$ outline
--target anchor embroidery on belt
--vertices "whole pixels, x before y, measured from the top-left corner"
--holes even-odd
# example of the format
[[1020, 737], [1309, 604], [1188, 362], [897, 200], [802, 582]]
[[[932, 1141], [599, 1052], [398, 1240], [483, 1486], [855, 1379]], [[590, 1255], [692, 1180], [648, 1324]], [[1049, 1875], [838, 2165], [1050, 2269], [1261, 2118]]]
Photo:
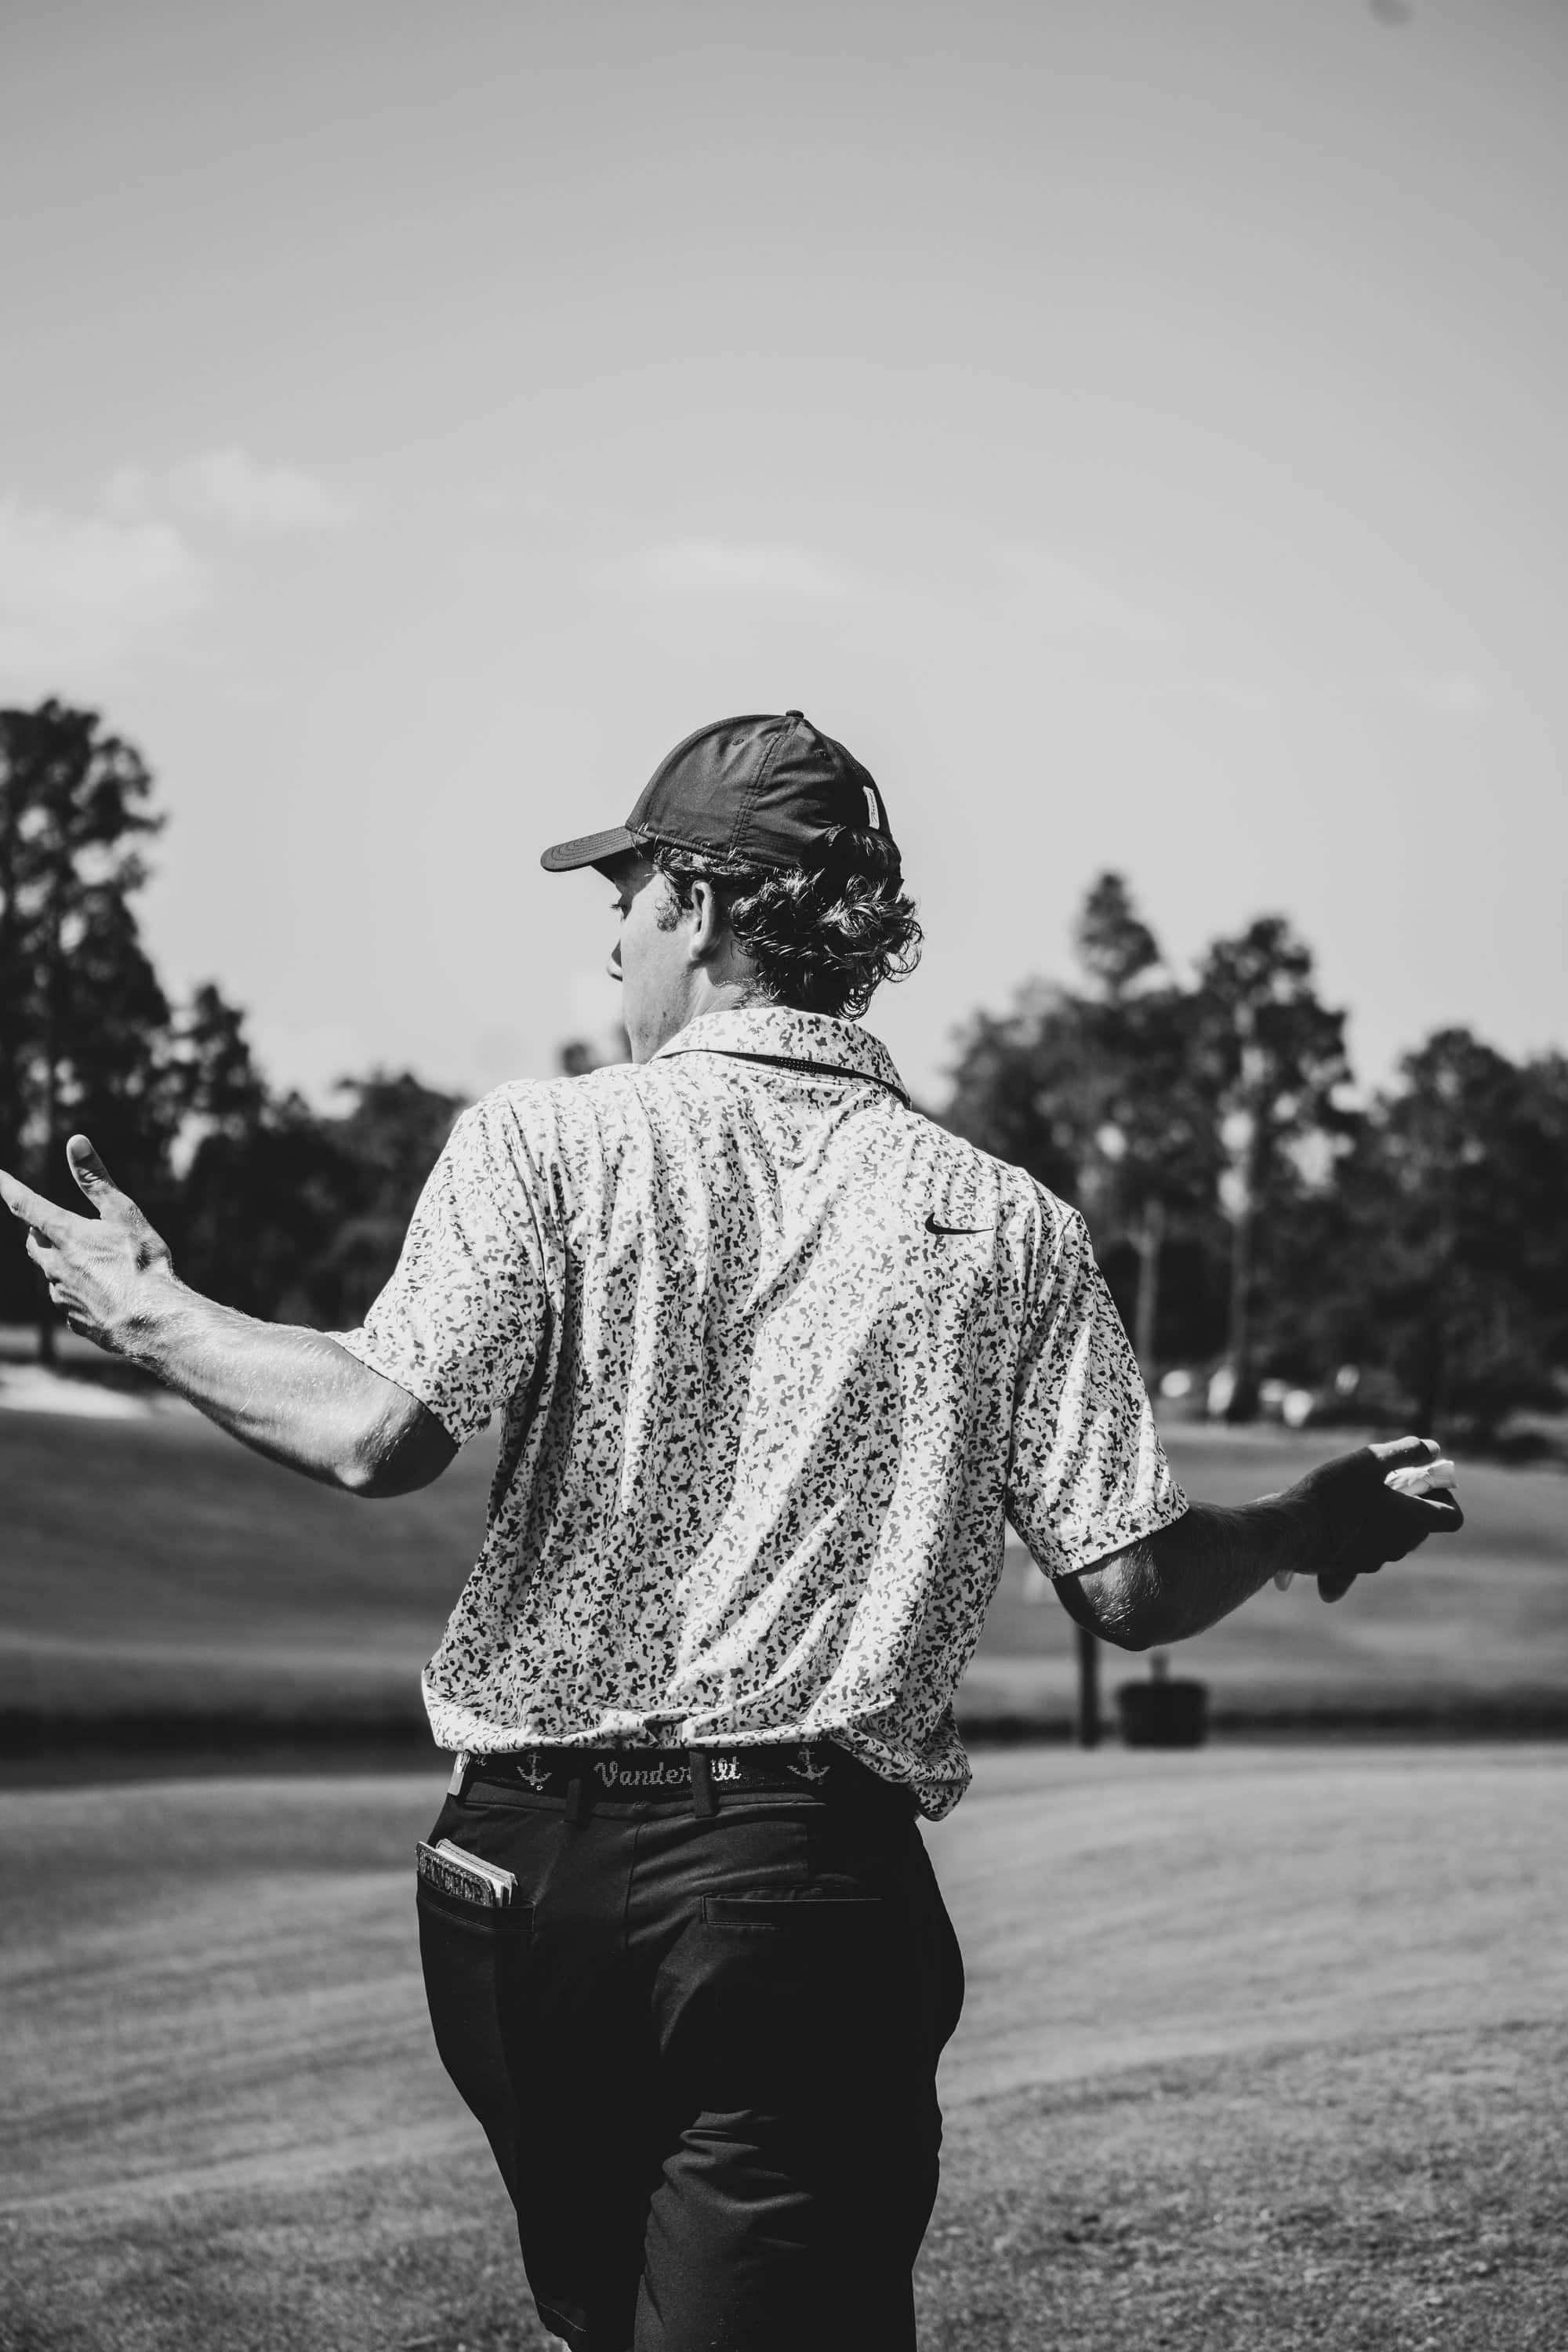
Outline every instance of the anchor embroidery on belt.
[[537, 1751], [531, 1751], [526, 1770], [521, 1764], [516, 1767], [520, 1779], [536, 1791], [546, 1785], [550, 1777], [549, 1773], [539, 1769], [537, 1762]]
[[814, 1763], [809, 1747], [803, 1745], [798, 1750], [801, 1762], [789, 1765], [786, 1769], [793, 1774], [813, 1782], [826, 1777], [831, 1768], [828, 1762]]

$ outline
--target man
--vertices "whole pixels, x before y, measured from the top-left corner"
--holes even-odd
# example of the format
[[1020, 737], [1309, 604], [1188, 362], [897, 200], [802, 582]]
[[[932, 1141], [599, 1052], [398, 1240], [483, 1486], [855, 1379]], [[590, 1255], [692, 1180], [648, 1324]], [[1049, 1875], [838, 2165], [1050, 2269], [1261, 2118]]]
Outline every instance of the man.
[[78, 1137], [68, 1159], [97, 1220], [68, 1215], [6, 1179], [4, 1193], [72, 1328], [150, 1367], [239, 1438], [293, 1468], [371, 1497], [425, 1485], [499, 1412], [505, 1417], [486, 1541], [424, 1683], [434, 1734], [458, 1759], [433, 1837], [511, 1878], [514, 1900], [488, 1906], [463, 1881], [418, 1888], [426, 1979], [440, 2054], [486, 2131], [512, 2199], [540, 2315], [576, 2352], [851, 2352], [912, 2347], [911, 2268], [937, 2188], [936, 2063], [962, 2001], [962, 1964], [916, 1826], [955, 1805], [969, 1777], [951, 1705], [999, 1574], [1009, 1518], [1078, 1622], [1131, 1649], [1201, 1631], [1279, 1574], [1314, 1570], [1327, 1598], [1459, 1517], [1453, 1505], [1390, 1490], [1391, 1471], [1452, 1482], [1420, 1440], [1344, 1456], [1246, 1510], [1190, 1507], [1170, 1476], [1140, 1376], [1079, 1218], [1033, 1181], [916, 1115], [884, 1049], [855, 1024], [878, 982], [912, 965], [920, 936], [879, 788], [846, 750], [794, 710], [702, 728], [663, 761], [625, 825], [546, 852], [546, 868], [597, 867], [612, 883], [631, 1065], [493, 1093], [460, 1119], [418, 1205], [397, 1271], [361, 1330], [336, 1338], [256, 1324], [184, 1288], [160, 1240]]

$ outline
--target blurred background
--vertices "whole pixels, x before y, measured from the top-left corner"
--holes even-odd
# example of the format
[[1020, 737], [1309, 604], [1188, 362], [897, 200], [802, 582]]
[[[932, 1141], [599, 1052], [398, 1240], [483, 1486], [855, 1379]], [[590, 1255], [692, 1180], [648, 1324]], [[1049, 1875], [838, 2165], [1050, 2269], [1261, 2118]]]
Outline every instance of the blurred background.
[[[1303, 1597], [1208, 1639], [1235, 1720], [1559, 1715], [1568, 1265], [1564, 953], [1568, 328], [1560, 226], [1568, 213], [1568, 14], [1540, 0], [1107, 0], [1096, 7], [383, 5], [221, 10], [155, 1], [10, 13], [0, 105], [6, 359], [0, 468], [0, 1156], [58, 1197], [65, 1135], [86, 1127], [201, 1287], [253, 1312], [343, 1328], [374, 1297], [455, 1111], [486, 1087], [613, 1058], [619, 1043], [605, 886], [539, 872], [544, 842], [621, 819], [669, 743], [721, 711], [804, 706], [883, 782], [929, 936], [922, 969], [869, 1014], [924, 1107], [1081, 1204], [1193, 1491], [1252, 1494], [1366, 1431], [1412, 1425], [1494, 1465], [1495, 1506], [1463, 1541], [1517, 1573], [1506, 1606], [1450, 1564], [1302, 1630]], [[0, 1672], [12, 1748], [129, 1717], [418, 1727], [413, 1679], [473, 1549], [485, 1465], [368, 1526], [233, 1451], [57, 1331], [19, 1248], [0, 1256], [0, 1439], [11, 1517]], [[1068, 1631], [1016, 1559], [966, 1702], [978, 1721], [1065, 1721]]]

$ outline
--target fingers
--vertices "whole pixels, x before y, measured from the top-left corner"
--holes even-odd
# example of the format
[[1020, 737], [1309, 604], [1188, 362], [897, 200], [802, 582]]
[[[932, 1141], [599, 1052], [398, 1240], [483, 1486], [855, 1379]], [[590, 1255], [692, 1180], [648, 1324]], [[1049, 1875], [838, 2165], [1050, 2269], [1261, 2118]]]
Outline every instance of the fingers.
[[1368, 1448], [1384, 1467], [1384, 1486], [1390, 1496], [1399, 1497], [1402, 1517], [1414, 1531], [1411, 1549], [1428, 1533], [1452, 1533], [1464, 1525], [1464, 1516], [1457, 1498], [1458, 1473], [1453, 1460], [1440, 1454], [1435, 1440], [1406, 1438]]
[[[59, 1246], [68, 1242], [73, 1230], [80, 1231], [84, 1221], [73, 1212], [58, 1207], [4, 1170], [0, 1170], [0, 1202], [34, 1233]], [[100, 1213], [112, 1202], [124, 1202], [127, 1197], [119, 1191], [89, 1139], [79, 1134], [69, 1139], [67, 1147], [68, 1164], [81, 1192]]]
[[1371, 1444], [1367, 1450], [1384, 1465], [1385, 1472], [1406, 1466], [1424, 1467], [1436, 1460], [1441, 1451], [1435, 1440], [1407, 1435], [1397, 1439]]
[[1373, 1546], [1381, 1561], [1391, 1562], [1405, 1559], [1424, 1545], [1429, 1537], [1456, 1533], [1464, 1521], [1457, 1507], [1412, 1503], [1402, 1505], [1397, 1517], [1386, 1516], [1379, 1522]]
[[68, 1212], [60, 1210], [4, 1171], [0, 1171], [0, 1198], [12, 1214], [29, 1227], [32, 1232], [58, 1243], [65, 1237], [72, 1224], [78, 1222]]
[[1301, 1483], [1318, 1505], [1319, 1590], [1324, 1601], [1342, 1599], [1358, 1574], [1373, 1573], [1380, 1565], [1405, 1558], [1434, 1534], [1454, 1534], [1465, 1522], [1455, 1495], [1458, 1472], [1433, 1440], [1410, 1435], [1370, 1445], [1321, 1465]]
[[1319, 1572], [1317, 1580], [1320, 1595], [1324, 1601], [1331, 1603], [1342, 1598], [1360, 1576], [1375, 1575], [1384, 1562], [1384, 1557], [1380, 1549], [1363, 1549], [1347, 1560], [1341, 1560], [1333, 1568]]
[[100, 1207], [105, 1197], [111, 1194], [121, 1198], [107, 1169], [86, 1135], [77, 1134], [68, 1139], [66, 1149], [68, 1162], [72, 1175], [83, 1194], [96, 1207]]
[[1396, 1488], [1387, 1490], [1384, 1507], [1384, 1525], [1394, 1525], [1409, 1531], [1413, 1546], [1429, 1534], [1457, 1531], [1464, 1523], [1464, 1515], [1450, 1484], [1448, 1492], [1429, 1494]]

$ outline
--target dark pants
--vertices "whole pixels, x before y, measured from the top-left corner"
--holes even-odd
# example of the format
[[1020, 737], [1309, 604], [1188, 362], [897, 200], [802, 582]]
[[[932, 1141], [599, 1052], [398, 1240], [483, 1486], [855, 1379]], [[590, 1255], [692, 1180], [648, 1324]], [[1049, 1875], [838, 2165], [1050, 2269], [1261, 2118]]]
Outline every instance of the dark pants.
[[517, 1904], [487, 1911], [420, 1885], [421, 1946], [432, 2021], [442, 2062], [485, 2129], [515, 2206], [527, 2277], [545, 2326], [585, 2352], [913, 2352], [911, 2269], [936, 2194], [941, 2123], [934, 2069], [963, 2002], [963, 1963], [908, 1798], [840, 1757], [823, 1788], [727, 1790], [710, 1818], [694, 1811], [690, 1790], [634, 1798], [598, 1790], [574, 1821], [560, 1798], [478, 1779], [446, 1802], [433, 1832], [517, 1874]]

